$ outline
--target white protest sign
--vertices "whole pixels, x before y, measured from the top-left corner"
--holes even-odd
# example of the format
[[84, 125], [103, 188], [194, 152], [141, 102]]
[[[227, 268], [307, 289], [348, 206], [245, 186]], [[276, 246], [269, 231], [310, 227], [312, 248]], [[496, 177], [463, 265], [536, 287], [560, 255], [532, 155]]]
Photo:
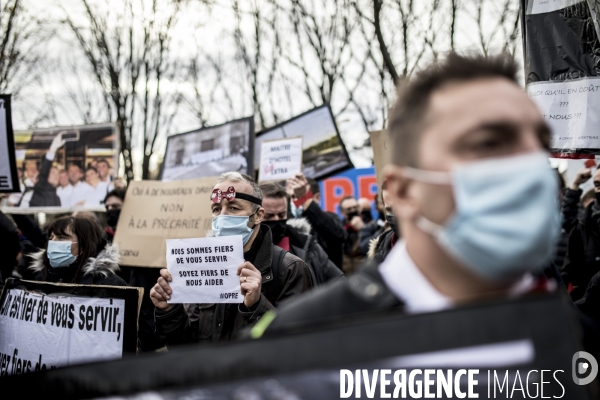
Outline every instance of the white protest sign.
[[526, 14], [538, 14], [551, 12], [565, 8], [584, 1], [585, 0], [530, 0], [530, 6], [529, 10]]
[[537, 105], [553, 132], [551, 148], [556, 149], [600, 149], [600, 78], [584, 78], [566, 82], [542, 82], [532, 83], [527, 86], [527, 90], [530, 97]]
[[274, 140], [266, 140], [261, 142], [261, 151], [259, 173], [259, 182], [272, 181], [283, 181], [289, 178], [293, 177], [302, 172], [302, 160], [303, 154], [302, 141], [302, 137], [289, 138]]
[[121, 358], [123, 349], [125, 300], [40, 294], [20, 289], [9, 289], [0, 309], [0, 376], [51, 369], [76, 363]]
[[172, 292], [169, 304], [184, 303], [243, 303], [243, 298], [237, 269], [244, 261], [242, 235], [235, 236], [183, 239], [166, 239], [167, 256], [166, 254], [167, 268], [172, 276], [171, 286]]

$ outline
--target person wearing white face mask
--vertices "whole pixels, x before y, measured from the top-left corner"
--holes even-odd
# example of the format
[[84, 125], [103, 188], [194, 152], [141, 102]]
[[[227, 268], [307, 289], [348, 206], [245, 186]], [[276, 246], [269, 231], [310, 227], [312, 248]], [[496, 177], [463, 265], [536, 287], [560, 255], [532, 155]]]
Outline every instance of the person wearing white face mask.
[[[345, 282], [325, 286], [281, 309], [268, 327], [272, 331], [293, 324], [362, 313], [389, 308], [397, 308], [409, 314], [439, 311], [464, 304], [523, 296], [533, 292], [554, 290], [556, 283], [543, 277], [542, 270], [550, 262], [560, 231], [559, 208], [557, 204], [557, 182], [548, 160], [550, 131], [538, 109], [517, 82], [515, 62], [506, 56], [467, 58], [452, 53], [446, 60], [419, 73], [399, 89], [396, 103], [390, 114], [388, 130], [390, 136], [392, 161], [383, 172], [401, 237], [382, 263], [367, 263]], [[321, 304], [337, 304], [325, 309]], [[256, 326], [264, 332], [265, 326]]]
[[156, 333], [159, 339], [170, 345], [209, 341], [228, 340], [236, 338], [242, 330], [254, 324], [268, 311], [278, 306], [280, 302], [288, 300], [312, 288], [313, 283], [309, 269], [301, 259], [274, 245], [269, 227], [261, 224], [265, 212], [262, 206], [262, 192], [252, 178], [237, 172], [231, 172], [220, 175], [209, 199], [213, 217], [211, 233], [215, 236], [241, 235], [243, 238], [245, 262], [237, 268], [244, 300], [242, 304], [186, 304], [187, 311], [183, 305], [166, 304], [172, 293], [169, 283], [172, 278], [167, 269], [162, 269], [158, 280], [150, 292], [150, 297], [155, 306]]

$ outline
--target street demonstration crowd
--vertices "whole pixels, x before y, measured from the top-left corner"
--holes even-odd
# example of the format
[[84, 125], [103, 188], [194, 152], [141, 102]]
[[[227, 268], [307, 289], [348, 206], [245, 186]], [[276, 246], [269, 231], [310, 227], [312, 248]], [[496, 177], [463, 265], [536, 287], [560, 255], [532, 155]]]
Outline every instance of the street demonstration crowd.
[[[312, 323], [342, 316], [353, 317], [378, 310], [395, 308], [407, 314], [433, 312], [471, 303], [528, 296], [555, 291], [568, 293], [581, 323], [585, 350], [598, 355], [597, 335], [600, 322], [600, 170], [583, 169], [568, 186], [549, 162], [550, 130], [537, 108], [517, 82], [517, 65], [509, 56], [467, 57], [452, 54], [402, 83], [388, 121], [392, 162], [384, 168], [385, 179], [375, 199], [344, 197], [339, 204], [342, 217], [321, 209], [319, 183], [300, 174], [284, 183], [256, 183], [252, 177], [235, 171], [220, 174], [213, 191], [199, 207], [211, 207], [213, 236], [242, 235], [245, 261], [237, 270], [243, 297], [242, 304], [168, 304], [172, 291], [168, 269], [119, 266], [119, 250], [112, 242], [122, 206], [127, 201], [125, 188], [116, 188], [104, 196], [105, 216], [81, 212], [56, 218], [49, 226], [39, 227], [29, 215], [1, 215], [1, 276], [5, 279], [12, 276], [33, 280], [82, 284], [136, 286], [145, 288], [139, 320], [138, 350], [145, 352], [181, 344], [234, 340], [245, 336], [256, 338], [294, 324]], [[579, 187], [588, 179], [594, 180], [594, 189], [583, 194]], [[374, 201], [377, 215], [370, 212]]]

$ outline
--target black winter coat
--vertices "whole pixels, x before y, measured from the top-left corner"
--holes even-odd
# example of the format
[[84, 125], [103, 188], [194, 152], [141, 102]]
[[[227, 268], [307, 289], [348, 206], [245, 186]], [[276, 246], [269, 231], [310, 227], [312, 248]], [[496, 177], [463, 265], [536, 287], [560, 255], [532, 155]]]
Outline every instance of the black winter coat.
[[369, 258], [373, 260], [378, 263], [382, 263], [395, 244], [397, 240], [396, 236], [392, 229], [388, 229], [381, 234], [377, 237], [371, 240], [368, 254]]
[[593, 201], [586, 209], [585, 219], [579, 222], [572, 231], [569, 237], [567, 253], [564, 265], [561, 271], [561, 275], [565, 285], [574, 287], [570, 292], [571, 298], [575, 301], [582, 297], [592, 278], [596, 273], [600, 272], [600, 227], [597, 221], [592, 218], [592, 208], [594, 204]]
[[328, 258], [341, 270], [343, 266], [343, 251], [344, 245], [347, 239], [347, 233], [339, 217], [334, 213], [323, 211], [315, 201], [312, 201], [307, 208], [303, 212], [302, 216], [308, 220], [312, 228], [310, 233], [317, 238], [319, 244], [327, 254]]
[[[191, 343], [235, 339], [246, 328], [256, 323], [267, 311], [275, 309], [283, 302], [295, 297], [313, 287], [313, 283], [309, 269], [303, 261], [285, 250], [273, 245], [271, 231], [267, 226], [261, 225], [261, 231], [254, 244], [259, 248], [254, 261], [248, 259], [245, 252], [245, 258], [252, 263], [262, 274], [262, 292], [259, 302], [249, 309], [243, 304], [197, 304], [179, 305], [167, 311], [155, 309], [156, 334], [159, 340], [169, 345], [175, 345]], [[249, 254], [255, 249], [254, 245]]]
[[289, 220], [286, 229], [286, 235], [290, 241], [290, 252], [305, 262], [309, 268], [315, 286], [343, 276], [342, 272], [329, 258], [321, 246], [317, 243], [316, 238], [309, 233], [311, 229], [310, 224], [303, 218]]

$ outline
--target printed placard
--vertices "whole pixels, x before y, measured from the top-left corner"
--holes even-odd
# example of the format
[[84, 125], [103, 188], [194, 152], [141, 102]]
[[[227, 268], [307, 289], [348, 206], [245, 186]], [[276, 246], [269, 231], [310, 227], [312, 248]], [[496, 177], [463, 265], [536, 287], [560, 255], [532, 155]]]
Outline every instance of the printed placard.
[[166, 240], [167, 256], [166, 254], [167, 268], [173, 277], [170, 283], [172, 294], [168, 304], [185, 303], [243, 303], [243, 298], [237, 269], [244, 261], [242, 236], [237, 235], [233, 236]]
[[552, 149], [558, 150], [565, 149], [600, 149], [600, 134], [598, 130], [600, 122], [600, 78], [590, 78], [592, 77], [565, 82], [544, 82], [532, 83], [527, 86], [527, 90], [530, 97], [538, 106], [545, 119], [552, 129]]
[[261, 142], [261, 152], [259, 174], [259, 182], [273, 181], [278, 182], [293, 177], [302, 172], [302, 158], [303, 154], [302, 143], [302, 137], [296, 137], [277, 140], [270, 140]]
[[137, 336], [125, 330], [137, 326], [137, 299], [130, 306], [135, 309], [126, 312], [126, 299], [93, 297], [68, 294], [73, 291], [100, 296], [113, 294], [119, 290], [128, 290], [119, 288], [76, 285], [62, 285], [63, 293], [48, 293], [46, 289], [51, 285], [23, 281], [19, 287], [5, 288], [0, 305], [0, 376], [47, 370], [78, 363], [121, 358], [128, 343], [136, 341]]

